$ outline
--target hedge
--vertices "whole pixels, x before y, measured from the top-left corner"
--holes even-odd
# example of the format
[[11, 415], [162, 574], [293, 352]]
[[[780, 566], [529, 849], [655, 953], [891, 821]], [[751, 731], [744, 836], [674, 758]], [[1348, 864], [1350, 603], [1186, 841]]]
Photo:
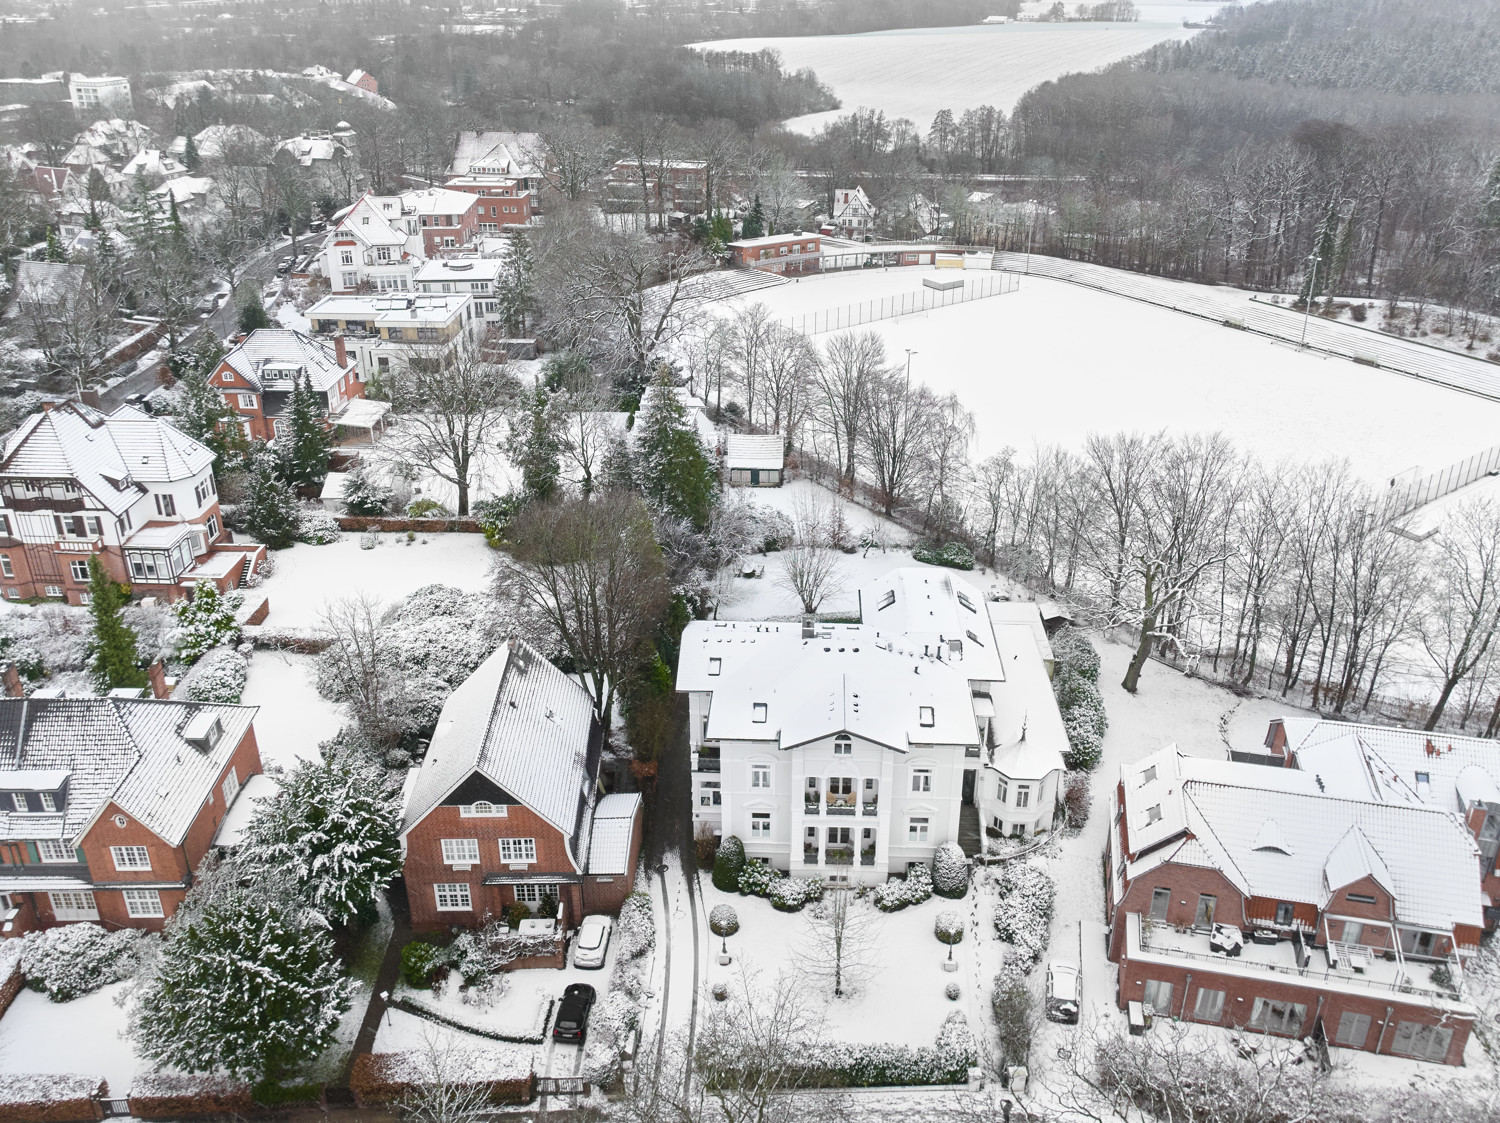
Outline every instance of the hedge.
[[538, 1019], [538, 1030], [530, 1034], [505, 1034], [498, 1031], [443, 1014], [411, 998], [399, 995], [392, 997], [389, 1004], [417, 1017], [467, 1033], [501, 1042], [523, 1045], [543, 1044], [545, 1040], [545, 1027], [549, 1024], [556, 999], [548, 999], [545, 1011]]
[[[465, 1086], [487, 1087], [490, 1103], [528, 1104], [535, 1096], [534, 1050], [528, 1049], [458, 1051], [448, 1056], [457, 1070], [466, 1073]], [[420, 1053], [358, 1054], [351, 1069], [350, 1085], [357, 1106], [362, 1108], [396, 1103], [429, 1080], [423, 1067], [426, 1056]]]
[[102, 1108], [97, 1099], [108, 1094], [108, 1085], [102, 1078], [78, 1074], [0, 1074], [0, 1123], [75, 1123], [102, 1119]]
[[466, 517], [420, 518], [397, 516], [363, 516], [339, 515], [335, 519], [342, 531], [363, 531], [372, 529], [384, 531], [427, 533], [482, 533], [482, 528], [477, 519]]
[[132, 1117], [143, 1120], [175, 1120], [185, 1116], [240, 1115], [254, 1113], [255, 1105], [249, 1085], [227, 1077], [146, 1072], [139, 1074], [133, 1079], [129, 1102]]

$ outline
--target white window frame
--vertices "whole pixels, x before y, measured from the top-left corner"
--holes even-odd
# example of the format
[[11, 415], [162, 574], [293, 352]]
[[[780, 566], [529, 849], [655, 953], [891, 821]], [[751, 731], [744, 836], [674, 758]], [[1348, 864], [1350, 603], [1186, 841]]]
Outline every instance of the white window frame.
[[495, 804], [488, 801], [477, 801], [471, 804], [462, 804], [459, 809], [461, 818], [478, 817], [494, 817], [499, 818], [508, 817], [508, 806], [501, 804]]
[[18, 813], [29, 813], [29, 807], [24, 793], [16, 792], [10, 793], [10, 801], [12, 810]]
[[41, 792], [39, 796], [42, 806], [44, 812], [57, 812], [56, 796], [51, 792]]
[[752, 723], [766, 723], [768, 719], [768, 704], [761, 702], [752, 703]]
[[1144, 982], [1142, 1001], [1151, 1007], [1153, 1014], [1163, 1017], [1169, 1017], [1171, 1013], [1174, 985], [1171, 981], [1149, 979]]
[[97, 921], [99, 917], [96, 900], [92, 891], [55, 891], [48, 894], [54, 918], [60, 921], [91, 920]]
[[530, 882], [513, 885], [515, 899], [519, 902], [534, 907], [540, 904], [543, 897], [550, 895], [554, 900], [560, 900], [559, 885], [555, 883], [541, 883]]
[[256, 405], [256, 400], [254, 394], [248, 394], [242, 393], [237, 395], [239, 407], [243, 409], [253, 409]]
[[232, 804], [239, 791], [240, 785], [236, 770], [232, 765], [228, 770], [221, 784], [221, 790], [226, 808]]
[[1018, 785], [1016, 789], [1016, 797], [1014, 806], [1019, 809], [1029, 808], [1030, 804], [1030, 798], [1031, 790], [1028, 785]]
[[[66, 841], [54, 839], [41, 839], [36, 842], [40, 862], [45, 864], [78, 863], [78, 857], [75, 848]], [[48, 854], [48, 848], [52, 848], [52, 853]]]
[[436, 911], [462, 911], [471, 912], [473, 908], [471, 892], [469, 884], [465, 883], [434, 883], [433, 887]]
[[124, 889], [123, 894], [128, 916], [132, 918], [160, 918], [165, 916], [159, 891], [154, 889]]
[[[136, 845], [111, 846], [110, 849], [115, 871], [151, 871], [150, 853], [148, 847]], [[144, 864], [140, 864], [138, 859], [143, 859]]]
[[751, 825], [751, 838], [762, 841], [769, 841], [771, 834], [771, 812], [752, 812], [750, 817]]
[[846, 735], [840, 735], [835, 737], [833, 745], [833, 749], [834, 755], [852, 756], [852, 738]]
[[74, 581], [82, 583], [89, 581], [90, 577], [87, 559], [74, 559], [69, 562], [70, 574]]
[[500, 838], [498, 842], [501, 861], [507, 863], [533, 863], [537, 860], [536, 855], [536, 846], [534, 838]]
[[924, 844], [930, 841], [930, 816], [910, 816], [908, 820], [908, 843], [915, 844]]
[[700, 787], [700, 807], [722, 806], [722, 793], [720, 781], [702, 781]]
[[914, 767], [911, 771], [911, 785], [910, 790], [915, 793], [930, 793], [932, 789], [932, 769], [928, 767]]
[[443, 862], [448, 865], [472, 866], [478, 863], [480, 859], [478, 840], [473, 838], [445, 838], [440, 841]]
[[750, 768], [750, 786], [752, 790], [759, 790], [770, 791], [772, 786], [772, 773], [771, 766], [767, 764], [752, 764]]
[[935, 708], [931, 706], [919, 706], [919, 726], [926, 728], [930, 728], [935, 726]]
[[1200, 987], [1195, 996], [1193, 1019], [1197, 1021], [1214, 1024], [1222, 1021], [1226, 995], [1226, 991]]

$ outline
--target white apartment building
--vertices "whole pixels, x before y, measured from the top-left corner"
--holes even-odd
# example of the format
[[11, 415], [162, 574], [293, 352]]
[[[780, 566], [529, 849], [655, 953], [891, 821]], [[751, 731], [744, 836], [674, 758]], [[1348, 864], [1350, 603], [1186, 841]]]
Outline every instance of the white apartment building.
[[486, 323], [477, 302], [466, 294], [410, 294], [406, 295], [329, 295], [306, 311], [315, 334], [329, 337], [344, 336], [347, 354], [356, 361], [360, 382], [367, 382], [390, 370], [393, 364], [414, 353], [450, 356], [464, 341], [478, 343]]
[[81, 116], [98, 115], [109, 117], [129, 117], [134, 110], [129, 79], [121, 76], [109, 76], [89, 77], [81, 75], [71, 75], [69, 79], [69, 98], [75, 113]]
[[416, 272], [413, 287], [416, 291], [426, 294], [467, 294], [474, 299], [477, 307], [487, 322], [497, 322], [500, 318], [500, 307], [497, 295], [505, 262], [503, 257], [486, 257], [475, 255], [436, 259], [424, 262]]
[[677, 682], [688, 697], [696, 822], [743, 841], [747, 856], [798, 876], [876, 883], [931, 859], [938, 845], [954, 840], [973, 853], [981, 846], [981, 823], [997, 834], [1028, 836], [1051, 829], [1058, 801], [1066, 737], [1044, 661], [1050, 655], [1035, 604], [987, 602], [975, 586], [945, 569], [909, 567], [894, 571], [861, 591], [861, 624], [695, 621], [684, 630]]

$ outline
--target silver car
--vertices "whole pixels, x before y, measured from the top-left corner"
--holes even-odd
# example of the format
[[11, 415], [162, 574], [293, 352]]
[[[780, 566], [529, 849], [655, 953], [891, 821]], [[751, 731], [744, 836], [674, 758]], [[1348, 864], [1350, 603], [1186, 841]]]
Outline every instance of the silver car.
[[1056, 960], [1048, 963], [1046, 987], [1046, 1016], [1051, 1020], [1068, 1024], [1077, 1024], [1079, 1017], [1081, 990], [1079, 969], [1075, 964]]
[[579, 927], [574, 944], [573, 965], [581, 969], [601, 969], [604, 965], [612, 928], [612, 919], [602, 915], [591, 915], [584, 918]]

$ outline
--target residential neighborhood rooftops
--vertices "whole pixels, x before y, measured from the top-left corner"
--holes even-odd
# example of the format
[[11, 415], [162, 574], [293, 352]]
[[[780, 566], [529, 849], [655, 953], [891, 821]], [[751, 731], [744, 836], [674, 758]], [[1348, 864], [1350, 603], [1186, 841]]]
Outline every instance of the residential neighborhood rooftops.
[[591, 875], [606, 876], [620, 876], [628, 872], [631, 853], [631, 842], [635, 820], [641, 805], [640, 793], [617, 793], [604, 796], [598, 802], [594, 810], [591, 842], [588, 857], [588, 871]]
[[352, 360], [340, 367], [334, 347], [295, 330], [283, 328], [267, 328], [254, 331], [225, 355], [220, 364], [232, 368], [254, 387], [263, 391], [268, 380], [283, 384], [290, 379], [307, 378], [315, 390], [327, 392], [353, 369]]
[[328, 319], [351, 319], [381, 323], [408, 323], [425, 321], [444, 323], [461, 314], [471, 298], [464, 294], [425, 294], [395, 295], [338, 295], [326, 297], [306, 311], [309, 320]]
[[900, 635], [922, 652], [959, 667], [968, 680], [1002, 681], [1006, 674], [993, 641], [993, 631], [982, 591], [947, 569], [910, 566], [892, 570], [860, 594], [861, 620], [888, 635]]
[[505, 265], [503, 257], [467, 256], [431, 259], [421, 265], [414, 277], [415, 283], [468, 282], [485, 279], [493, 282], [498, 279]]
[[499, 131], [465, 131], [459, 133], [452, 162], [448, 170], [452, 175], [479, 174], [503, 174], [525, 177], [539, 175], [532, 154], [540, 148], [540, 138], [534, 133]]

